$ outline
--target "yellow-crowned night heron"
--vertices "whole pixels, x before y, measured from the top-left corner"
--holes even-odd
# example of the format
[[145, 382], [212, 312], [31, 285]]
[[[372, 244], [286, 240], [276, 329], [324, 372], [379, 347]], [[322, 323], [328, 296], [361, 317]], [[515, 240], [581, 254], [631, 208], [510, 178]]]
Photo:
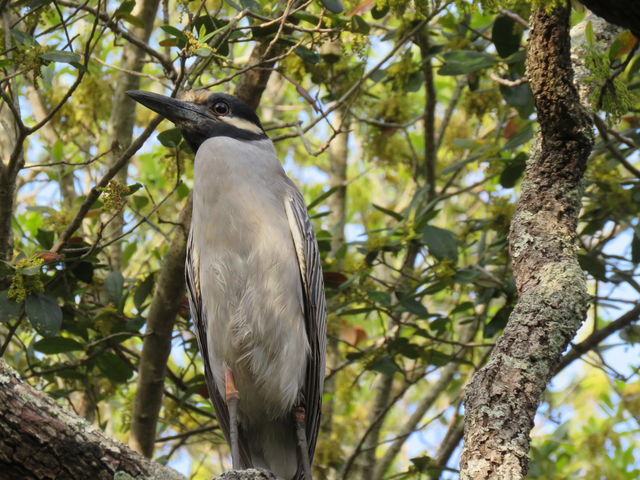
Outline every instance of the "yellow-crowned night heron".
[[128, 91], [130, 97], [173, 122], [180, 128], [186, 141], [196, 153], [194, 170], [193, 213], [187, 252], [186, 276], [192, 315], [205, 367], [205, 377], [219, 423], [231, 447], [233, 468], [265, 467], [284, 480], [310, 478], [310, 466], [318, 434], [325, 363], [326, 323], [322, 274], [317, 244], [303, 198], [284, 170], [254, 111], [242, 101], [228, 94], [190, 91], [180, 100], [143, 91]]

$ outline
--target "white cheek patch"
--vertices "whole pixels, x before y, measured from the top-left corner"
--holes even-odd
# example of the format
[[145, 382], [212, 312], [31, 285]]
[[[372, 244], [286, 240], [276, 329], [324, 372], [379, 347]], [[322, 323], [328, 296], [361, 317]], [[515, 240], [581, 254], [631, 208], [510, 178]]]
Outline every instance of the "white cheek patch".
[[235, 117], [219, 117], [219, 119], [239, 129], [248, 131], [262, 136], [263, 132], [258, 126], [251, 122], [247, 120], [241, 118]]

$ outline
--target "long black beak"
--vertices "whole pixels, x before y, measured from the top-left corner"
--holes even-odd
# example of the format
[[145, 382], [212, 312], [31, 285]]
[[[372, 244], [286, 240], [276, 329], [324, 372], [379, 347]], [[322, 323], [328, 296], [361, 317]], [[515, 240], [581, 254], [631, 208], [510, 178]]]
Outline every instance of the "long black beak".
[[149, 92], [137, 90], [130, 90], [126, 92], [128, 96], [171, 121], [177, 125], [186, 127], [205, 122], [217, 121], [217, 118], [204, 107], [196, 104]]

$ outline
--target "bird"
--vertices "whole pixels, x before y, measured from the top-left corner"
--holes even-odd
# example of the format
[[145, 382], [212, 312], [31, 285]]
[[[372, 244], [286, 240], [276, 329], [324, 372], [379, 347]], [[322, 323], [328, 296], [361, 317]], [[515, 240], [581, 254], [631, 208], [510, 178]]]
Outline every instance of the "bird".
[[181, 131], [186, 142], [195, 153], [192, 219], [187, 243], [186, 284], [196, 336], [203, 360], [208, 391], [223, 433], [230, 446], [233, 469], [258, 468], [269, 470], [282, 480], [310, 480], [312, 461], [319, 431], [322, 391], [325, 371], [326, 319], [325, 297], [319, 248], [302, 194], [286, 174], [274, 148], [254, 110], [236, 96], [205, 90], [189, 90], [178, 99], [145, 91], [133, 90], [126, 92], [131, 98], [174, 123]]

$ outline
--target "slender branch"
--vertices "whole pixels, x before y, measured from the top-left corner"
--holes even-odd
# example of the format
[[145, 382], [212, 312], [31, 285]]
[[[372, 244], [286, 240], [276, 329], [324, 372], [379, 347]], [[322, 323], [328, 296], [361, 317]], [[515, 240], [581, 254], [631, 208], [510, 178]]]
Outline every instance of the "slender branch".
[[595, 331], [584, 340], [578, 344], [574, 344], [571, 350], [566, 354], [562, 358], [556, 367], [554, 375], [556, 375], [570, 364], [589, 351], [598, 347], [600, 343], [614, 333], [626, 327], [640, 318], [640, 303], [621, 316], [604, 327]]
[[100, 195], [101, 191], [129, 160], [142, 146], [147, 139], [153, 132], [157, 126], [163, 119], [157, 114], [140, 136], [129, 146], [89, 192], [74, 218], [61, 235], [56, 243], [51, 250], [53, 252], [58, 252], [75, 232], [80, 226], [84, 218]]
[[628, 159], [622, 154], [610, 140], [607, 127], [605, 123], [597, 114], [593, 114], [593, 120], [603, 140], [605, 146], [612, 155], [615, 158], [631, 173], [640, 179], [640, 170], [630, 163]]
[[147, 43], [123, 29], [107, 14], [89, 6], [66, 0], [57, 0], [57, 3], [61, 5], [79, 9], [89, 12], [106, 25], [110, 30], [119, 35], [130, 43], [144, 51], [150, 56], [159, 61], [168, 74], [170, 80], [175, 80], [178, 76], [177, 72], [173, 66], [171, 59], [150, 47]]

